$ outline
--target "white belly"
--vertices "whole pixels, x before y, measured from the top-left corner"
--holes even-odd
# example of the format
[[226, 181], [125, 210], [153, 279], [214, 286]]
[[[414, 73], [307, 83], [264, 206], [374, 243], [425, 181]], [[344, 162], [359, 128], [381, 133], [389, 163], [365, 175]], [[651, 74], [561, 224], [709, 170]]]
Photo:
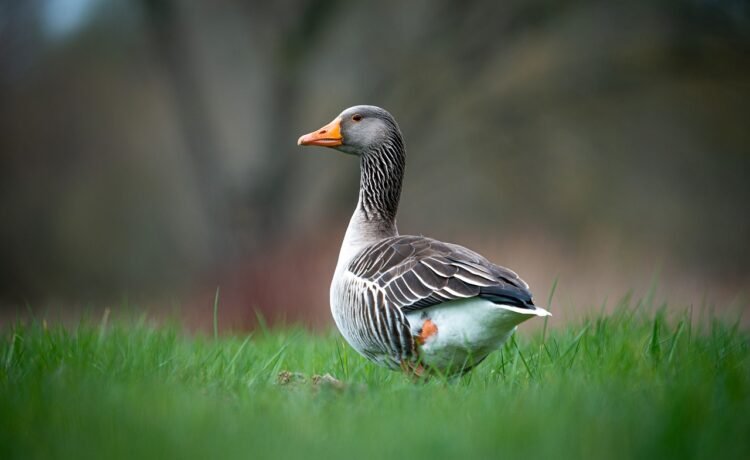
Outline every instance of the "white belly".
[[425, 322], [429, 319], [437, 329], [435, 333], [426, 338], [420, 349], [420, 358], [425, 365], [443, 372], [453, 373], [465, 368], [469, 368], [481, 361], [491, 352], [500, 348], [511, 335], [520, 323], [535, 316], [548, 316], [549, 312], [539, 308], [532, 311], [509, 306], [495, 304], [485, 299], [473, 298], [447, 302], [439, 305], [407, 314], [413, 336], [419, 336]]

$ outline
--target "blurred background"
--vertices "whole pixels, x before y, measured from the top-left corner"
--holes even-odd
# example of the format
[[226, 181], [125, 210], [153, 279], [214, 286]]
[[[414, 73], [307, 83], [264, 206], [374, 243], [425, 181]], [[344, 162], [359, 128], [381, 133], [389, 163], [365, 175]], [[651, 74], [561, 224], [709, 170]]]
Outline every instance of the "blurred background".
[[542, 306], [558, 279], [552, 310], [558, 321], [590, 308], [605, 308], [627, 293], [652, 295], [678, 306], [743, 305], [750, 272], [750, 3], [738, 0], [632, 1], [386, 1], [284, 0], [275, 2], [146, 0], [6, 0], [0, 3], [0, 318], [45, 311], [61, 314], [110, 308], [179, 316], [193, 328], [211, 327], [213, 296], [220, 287], [220, 327], [238, 331], [255, 326], [257, 310], [267, 318], [319, 327], [329, 326], [328, 289], [344, 230], [357, 199], [358, 163], [331, 150], [296, 147], [297, 136], [320, 127], [348, 106], [365, 103], [386, 107], [398, 119], [406, 139], [408, 164], [399, 218], [399, 230], [461, 243], [518, 272], [530, 283]]

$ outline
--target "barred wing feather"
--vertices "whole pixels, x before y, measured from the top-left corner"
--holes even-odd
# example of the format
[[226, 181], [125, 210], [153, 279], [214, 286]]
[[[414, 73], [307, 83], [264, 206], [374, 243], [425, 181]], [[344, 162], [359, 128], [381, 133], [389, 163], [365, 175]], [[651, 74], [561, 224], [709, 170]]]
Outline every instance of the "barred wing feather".
[[526, 283], [512, 270], [493, 264], [480, 255], [464, 247], [419, 236], [395, 236], [383, 240], [366, 248], [350, 262], [347, 270], [359, 278], [375, 283], [383, 289], [389, 303], [406, 312], [422, 309], [452, 300], [475, 297], [487, 299], [494, 303], [532, 310], [536, 309]]

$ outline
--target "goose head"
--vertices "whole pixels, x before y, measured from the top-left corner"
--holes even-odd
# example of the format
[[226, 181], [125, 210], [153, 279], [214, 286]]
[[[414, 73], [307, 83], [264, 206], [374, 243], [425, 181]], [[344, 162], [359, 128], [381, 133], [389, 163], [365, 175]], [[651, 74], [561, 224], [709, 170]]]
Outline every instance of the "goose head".
[[369, 153], [378, 151], [380, 146], [397, 138], [401, 145], [401, 133], [395, 120], [390, 113], [379, 107], [367, 105], [358, 105], [346, 109], [331, 122], [317, 130], [299, 137], [298, 145], [306, 146], [311, 145], [329, 147], [346, 153], [363, 156]]

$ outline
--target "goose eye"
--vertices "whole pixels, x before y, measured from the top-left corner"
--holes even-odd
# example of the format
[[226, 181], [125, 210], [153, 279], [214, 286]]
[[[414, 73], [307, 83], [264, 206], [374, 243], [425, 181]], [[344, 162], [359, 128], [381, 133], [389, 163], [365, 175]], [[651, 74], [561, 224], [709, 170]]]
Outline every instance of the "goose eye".
[[358, 122], [362, 120], [362, 116], [360, 114], [356, 114], [352, 116], [352, 120], [356, 122]]

